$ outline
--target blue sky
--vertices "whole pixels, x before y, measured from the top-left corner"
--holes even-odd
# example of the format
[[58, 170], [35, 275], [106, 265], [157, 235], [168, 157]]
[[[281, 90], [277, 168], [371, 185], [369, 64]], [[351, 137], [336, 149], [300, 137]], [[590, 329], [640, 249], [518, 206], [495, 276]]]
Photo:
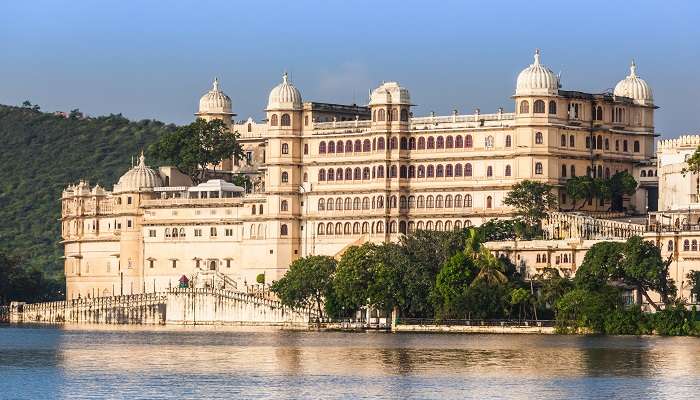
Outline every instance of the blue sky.
[[480, 2], [452, 1], [250, 1], [86, 1], [3, 0], [0, 4], [0, 104], [18, 104], [27, 99], [48, 111], [78, 108], [92, 116], [120, 112], [132, 119], [153, 118], [182, 124], [192, 120], [199, 99], [217, 75], [233, 101], [238, 118], [261, 118], [269, 90], [279, 82], [285, 69], [306, 100], [364, 104], [368, 90], [384, 80], [397, 80], [411, 91], [416, 115], [449, 114], [453, 108], [468, 114], [478, 107], [482, 113], [493, 112], [500, 106], [512, 111], [515, 79], [519, 71], [532, 62], [533, 49], [541, 47], [543, 63], [561, 74], [564, 89], [598, 92], [611, 88], [628, 73], [629, 60], [636, 59], [639, 75], [650, 83], [658, 106], [656, 130], [665, 137], [700, 131], [700, 1], [622, 1], [548, 2], [533, 0]]

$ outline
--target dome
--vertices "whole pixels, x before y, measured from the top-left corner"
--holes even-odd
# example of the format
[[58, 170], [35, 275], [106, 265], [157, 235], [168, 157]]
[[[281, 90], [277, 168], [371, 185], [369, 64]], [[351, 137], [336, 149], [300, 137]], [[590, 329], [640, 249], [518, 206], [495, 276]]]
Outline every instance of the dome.
[[390, 82], [386, 82], [381, 85], [371, 92], [369, 106], [381, 104], [401, 104], [410, 105], [410, 95], [408, 90], [400, 86], [397, 82], [394, 81]]
[[630, 66], [630, 74], [624, 79], [617, 83], [614, 89], [614, 95], [616, 96], [627, 97], [633, 99], [635, 103], [644, 105], [653, 103], [652, 91], [650, 87], [646, 82], [646, 81], [638, 77], [636, 73], [636, 65], [633, 60]]
[[145, 188], [151, 188], [163, 185], [160, 175], [155, 171], [145, 165], [145, 158], [142, 152], [139, 158], [139, 162], [137, 166], [133, 167], [123, 175], [120, 178], [118, 182], [114, 187], [114, 193], [138, 191]]
[[559, 77], [553, 73], [550, 69], [540, 63], [540, 51], [537, 49], [534, 56], [534, 63], [519, 73], [517, 78], [516, 91], [515, 96], [526, 95], [548, 95], [557, 94], [560, 86]]
[[302, 98], [299, 90], [289, 81], [286, 71], [283, 76], [283, 81], [271, 90], [268, 101], [267, 110], [278, 110], [301, 109], [302, 105]]
[[218, 78], [214, 80], [212, 89], [206, 93], [200, 98], [198, 115], [203, 114], [228, 114], [233, 115], [232, 110], [232, 103], [230, 97], [220, 90]]

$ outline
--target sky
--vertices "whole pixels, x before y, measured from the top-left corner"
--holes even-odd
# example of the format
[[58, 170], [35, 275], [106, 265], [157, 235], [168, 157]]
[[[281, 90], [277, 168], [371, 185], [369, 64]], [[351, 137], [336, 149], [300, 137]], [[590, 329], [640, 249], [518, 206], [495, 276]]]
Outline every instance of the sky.
[[18, 105], [26, 99], [48, 111], [78, 109], [93, 116], [119, 112], [132, 119], [154, 119], [180, 124], [192, 122], [200, 96], [210, 89], [214, 76], [220, 78], [222, 88], [232, 99], [236, 119], [262, 119], [269, 90], [280, 82], [285, 70], [306, 101], [366, 104], [368, 91], [384, 81], [395, 80], [410, 90], [416, 116], [436, 114], [449, 115], [453, 109], [466, 114], [478, 108], [484, 113], [514, 109], [512, 98], [517, 74], [531, 63], [535, 48], [541, 48], [543, 63], [562, 76], [563, 89], [598, 93], [611, 89], [629, 73], [629, 61], [636, 60], [639, 75], [651, 85], [657, 106], [656, 129], [664, 138], [700, 132], [700, 1], [519, 1], [304, 1], [259, 1], [41, 0], [0, 0], [0, 104]]

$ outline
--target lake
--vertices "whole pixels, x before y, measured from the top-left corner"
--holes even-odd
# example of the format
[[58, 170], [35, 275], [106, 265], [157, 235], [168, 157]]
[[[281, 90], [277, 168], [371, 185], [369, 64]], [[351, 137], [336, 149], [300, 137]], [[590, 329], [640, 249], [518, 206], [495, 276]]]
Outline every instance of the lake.
[[175, 399], [190, 398], [312, 399], [321, 398], [337, 399], [364, 398], [397, 399], [527, 398], [548, 399], [573, 398], [696, 398], [700, 390], [700, 338], [628, 337], [592, 337], [541, 335], [398, 334], [382, 333], [296, 332], [263, 329], [188, 327], [66, 327], [8, 326], [0, 326], [0, 399], [87, 398]]

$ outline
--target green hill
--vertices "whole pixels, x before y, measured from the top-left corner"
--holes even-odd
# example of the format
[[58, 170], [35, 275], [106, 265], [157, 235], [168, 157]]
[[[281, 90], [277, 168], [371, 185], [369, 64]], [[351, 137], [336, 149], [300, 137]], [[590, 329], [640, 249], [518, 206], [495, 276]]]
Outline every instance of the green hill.
[[27, 267], [38, 266], [52, 278], [62, 280], [62, 247], [60, 243], [60, 196], [64, 187], [83, 178], [93, 185], [98, 183], [110, 189], [116, 181], [130, 166], [131, 158], [166, 131], [173, 130], [175, 126], [152, 120], [130, 121], [119, 114], [85, 119], [78, 113], [72, 113], [69, 118], [39, 111], [33, 108], [4, 106], [0, 105], [0, 159], [4, 165], [0, 170], [0, 252], [20, 256]]

